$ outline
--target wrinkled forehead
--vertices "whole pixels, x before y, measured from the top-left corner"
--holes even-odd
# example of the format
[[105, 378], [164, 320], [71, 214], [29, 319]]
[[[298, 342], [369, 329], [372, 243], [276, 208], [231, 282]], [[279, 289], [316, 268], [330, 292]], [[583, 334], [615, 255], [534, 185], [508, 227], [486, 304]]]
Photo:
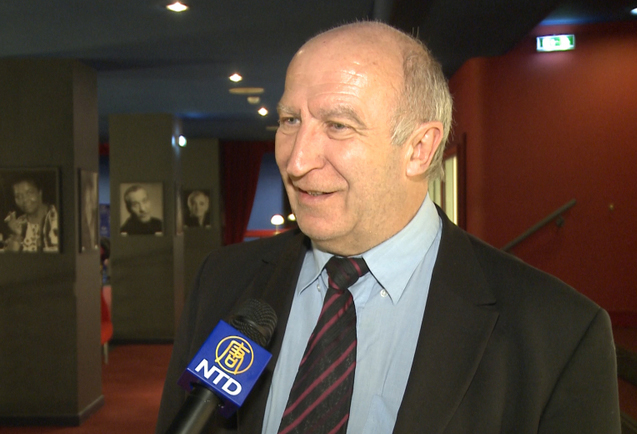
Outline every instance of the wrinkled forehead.
[[301, 74], [307, 79], [308, 75], [314, 77], [318, 81], [335, 83], [383, 86], [394, 89], [401, 89], [403, 80], [402, 57], [395, 41], [385, 37], [370, 39], [370, 35], [360, 34], [356, 32], [328, 32], [309, 41], [296, 53], [289, 66], [286, 78], [287, 85]]

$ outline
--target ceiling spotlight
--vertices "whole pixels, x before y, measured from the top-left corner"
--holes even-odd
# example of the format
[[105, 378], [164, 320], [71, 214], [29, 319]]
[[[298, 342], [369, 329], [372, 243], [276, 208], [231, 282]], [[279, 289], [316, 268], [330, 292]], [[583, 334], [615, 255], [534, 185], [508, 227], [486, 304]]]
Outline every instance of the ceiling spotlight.
[[233, 73], [229, 78], [231, 81], [236, 83], [237, 82], [241, 81], [243, 78], [242, 76], [237, 73]]
[[260, 101], [260, 97], [256, 96], [249, 96], [248, 95], [247, 100], [250, 104], [258, 104]]
[[167, 9], [173, 12], [179, 13], [188, 10], [189, 8], [188, 6], [183, 4], [178, 1], [174, 3], [166, 6]]
[[637, 15], [637, 7], [631, 10], [631, 14], [636, 15]]
[[291, 213], [292, 214], [289, 214], [287, 218], [288, 218], [289, 221], [296, 221], [296, 217], [295, 214]]
[[180, 135], [178, 139], [178, 145], [181, 147], [185, 147], [187, 143], [187, 139], [182, 135]]
[[258, 113], [262, 116], [266, 116], [268, 114], [268, 110], [264, 107], [261, 107], [258, 111]]

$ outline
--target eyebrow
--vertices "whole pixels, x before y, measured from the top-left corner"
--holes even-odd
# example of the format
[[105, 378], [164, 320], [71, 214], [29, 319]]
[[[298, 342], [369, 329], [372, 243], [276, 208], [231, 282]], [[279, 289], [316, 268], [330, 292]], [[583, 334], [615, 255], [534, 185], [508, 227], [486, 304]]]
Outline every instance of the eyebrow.
[[278, 102], [277, 107], [277, 111], [279, 115], [283, 113], [294, 115], [298, 117], [300, 115], [299, 111]]
[[355, 123], [358, 127], [362, 129], [366, 129], [367, 127], [363, 121], [360, 118], [355, 110], [351, 106], [347, 105], [339, 105], [326, 109], [319, 110], [319, 113], [322, 119], [337, 118], [344, 118], [349, 120]]
[[[321, 109], [318, 114], [321, 119], [338, 118], [344, 118], [349, 120], [356, 124], [359, 129], [368, 129], [365, 124], [360, 118], [354, 109], [348, 105], [342, 104], [326, 109]], [[279, 103], [277, 106], [277, 111], [279, 115], [284, 114], [288, 114], [293, 116], [300, 117], [300, 111], [286, 105]]]

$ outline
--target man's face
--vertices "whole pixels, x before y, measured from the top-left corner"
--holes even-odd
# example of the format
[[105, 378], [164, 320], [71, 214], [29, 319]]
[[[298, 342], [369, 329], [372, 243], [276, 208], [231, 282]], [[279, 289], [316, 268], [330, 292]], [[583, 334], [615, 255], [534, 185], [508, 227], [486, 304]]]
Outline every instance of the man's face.
[[151, 216], [150, 212], [151, 208], [151, 203], [148, 197], [147, 192], [143, 189], [139, 189], [128, 194], [127, 200], [129, 204], [129, 208], [135, 218], [142, 222], [148, 222], [151, 220]]
[[276, 158], [290, 202], [300, 228], [321, 248], [329, 252], [344, 255], [359, 254], [380, 243], [399, 231], [414, 216], [405, 217], [408, 182], [405, 175], [405, 148], [391, 145], [391, 119], [402, 84], [402, 64], [398, 56], [386, 51], [382, 52], [373, 45], [354, 41], [338, 42], [326, 37], [327, 43], [313, 41], [297, 53], [288, 70], [284, 94], [279, 105], [280, 126], [276, 135]]
[[209, 206], [209, 201], [207, 197], [203, 195], [196, 195], [191, 201], [191, 211], [194, 216], [200, 217], [205, 215], [208, 210]]
[[36, 213], [42, 203], [42, 192], [33, 184], [25, 181], [14, 185], [13, 187], [15, 200], [16, 204], [22, 211], [28, 215]]

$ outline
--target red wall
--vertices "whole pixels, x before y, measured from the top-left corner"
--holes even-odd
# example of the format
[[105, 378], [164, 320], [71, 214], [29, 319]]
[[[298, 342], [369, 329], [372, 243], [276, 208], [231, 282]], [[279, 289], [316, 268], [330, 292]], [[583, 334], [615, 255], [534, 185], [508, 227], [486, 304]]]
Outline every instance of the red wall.
[[[467, 175], [467, 230], [495, 246], [500, 248], [572, 198], [577, 199], [577, 205], [565, 213], [565, 225], [561, 228], [550, 224], [514, 249], [513, 253], [525, 261], [564, 280], [608, 310], [616, 322], [622, 316], [637, 319], [637, 121], [637, 21], [618, 24], [595, 24], [570, 29], [539, 27], [506, 55], [490, 58], [476, 58], [467, 62], [450, 80], [456, 110], [454, 138], [466, 134]], [[557, 53], [535, 53], [535, 35], [556, 33], [567, 29], [576, 35], [575, 51]]]

